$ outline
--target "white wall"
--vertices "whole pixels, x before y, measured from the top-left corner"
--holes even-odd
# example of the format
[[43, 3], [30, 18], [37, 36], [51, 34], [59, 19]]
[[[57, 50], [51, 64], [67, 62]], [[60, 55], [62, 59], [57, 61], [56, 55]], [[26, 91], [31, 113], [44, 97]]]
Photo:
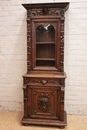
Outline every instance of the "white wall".
[[21, 5], [22, 3], [26, 3], [33, 2], [31, 3], [42, 2], [70, 2], [70, 5], [68, 11], [66, 12], [65, 31], [65, 71], [67, 74], [66, 85], [65, 104], [65, 108], [68, 114], [87, 114], [87, 0], [67, 0], [69, 1], [63, 0], [32, 0], [0, 0], [0, 110], [23, 110], [23, 102], [22, 79], [22, 75], [27, 72], [26, 71], [27, 66], [26, 61], [27, 63], [26, 51], [27, 53], [26, 46], [26, 11]]

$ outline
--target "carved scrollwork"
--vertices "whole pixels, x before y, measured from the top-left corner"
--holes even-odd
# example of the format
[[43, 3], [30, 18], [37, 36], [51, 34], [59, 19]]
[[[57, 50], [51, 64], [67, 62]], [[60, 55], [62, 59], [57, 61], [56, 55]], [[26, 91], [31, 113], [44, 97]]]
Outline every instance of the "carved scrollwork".
[[47, 83], [52, 83], [59, 84], [59, 81], [51, 80], [33, 80], [30, 82], [37, 83], [41, 83], [45, 85]]
[[63, 66], [64, 62], [61, 60], [60, 62], [60, 66]]
[[41, 83], [41, 81], [39, 80], [33, 80], [30, 82], [37, 83]]
[[34, 16], [38, 15], [36, 16], [41, 15], [43, 14], [43, 11], [41, 10], [35, 10], [37, 11], [32, 11], [32, 15]]
[[61, 87], [61, 92], [60, 99], [61, 103], [60, 104], [60, 120], [64, 120], [64, 87]]
[[54, 80], [49, 80], [48, 83], [52, 83], [59, 84], [59, 82]]
[[27, 86], [25, 84], [23, 87], [23, 90], [26, 90]]
[[43, 112], [48, 112], [51, 106], [50, 97], [47, 93], [41, 93], [38, 98], [38, 109]]
[[[25, 76], [24, 78], [23, 81], [24, 79], [24, 84], [28, 84], [27, 83], [27, 78]], [[26, 88], [26, 85], [24, 85], [23, 89], [24, 88]]]
[[48, 11], [48, 15], [59, 15], [60, 14], [60, 10], [54, 9], [52, 9]]
[[30, 66], [31, 66], [31, 61], [27, 61], [27, 65]]
[[31, 36], [30, 32], [28, 32], [27, 39], [28, 42], [31, 42]]
[[[60, 57], [61, 59], [60, 59], [60, 71], [62, 71], [63, 72], [64, 69], [64, 20], [61, 20], [60, 42], [62, 43], [60, 44]], [[62, 14], [62, 15], [64, 15]], [[63, 13], [63, 12], [62, 12]], [[61, 57], [62, 57], [62, 58]]]
[[62, 32], [60, 39], [61, 37], [61, 42], [64, 42], [64, 34]]
[[48, 15], [52, 15], [50, 16], [54, 15], [64, 17], [64, 15], [65, 11], [63, 9], [59, 9], [55, 8], [57, 9], [52, 8], [54, 9], [50, 8], [49, 9], [47, 8], [43, 8], [41, 9], [37, 9], [33, 10], [32, 8], [32, 10], [28, 10], [27, 14], [28, 16], [28, 18], [32, 16], [37, 16]]
[[[30, 20], [31, 19], [27, 19], [27, 55], [28, 53], [27, 58], [27, 71], [30, 71], [31, 67], [31, 30], [30, 25], [31, 27], [30, 23], [31, 25]], [[31, 11], [29, 9], [27, 12], [27, 16], [29, 17], [31, 13]]]
[[62, 8], [60, 11], [61, 16], [64, 17], [65, 12]]
[[27, 101], [27, 97], [24, 97], [24, 101]]
[[31, 10], [27, 10], [27, 17], [29, 18], [31, 14]]
[[64, 87], [61, 87], [61, 103], [65, 102], [64, 101]]
[[60, 82], [61, 85], [65, 85], [65, 79], [61, 79]]
[[31, 66], [31, 61], [27, 61], [27, 66], [28, 72], [30, 70]]
[[31, 46], [27, 46], [27, 48], [28, 54], [31, 50]]

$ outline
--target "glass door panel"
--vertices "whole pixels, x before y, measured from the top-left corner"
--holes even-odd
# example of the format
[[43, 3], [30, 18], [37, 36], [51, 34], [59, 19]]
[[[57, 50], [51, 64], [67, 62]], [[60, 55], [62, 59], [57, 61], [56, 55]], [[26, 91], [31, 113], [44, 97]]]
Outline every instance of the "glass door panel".
[[47, 25], [39, 25], [36, 30], [36, 66], [55, 66], [55, 31], [54, 27], [50, 24], [45, 24]]
[[45, 26], [41, 25], [39, 25], [36, 30], [36, 42], [43, 42], [41, 43], [45, 42], [49, 43], [50, 42], [55, 42], [55, 31], [53, 26], [49, 24]]

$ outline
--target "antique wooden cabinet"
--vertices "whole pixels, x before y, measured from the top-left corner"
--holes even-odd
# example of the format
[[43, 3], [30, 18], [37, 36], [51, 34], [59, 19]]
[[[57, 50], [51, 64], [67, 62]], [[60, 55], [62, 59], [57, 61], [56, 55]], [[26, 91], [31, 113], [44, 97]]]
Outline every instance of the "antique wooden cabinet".
[[27, 72], [23, 77], [23, 82], [24, 102], [24, 116], [21, 122], [22, 124], [27, 125], [31, 124], [38, 125], [43, 125], [58, 126], [62, 128], [66, 126], [67, 125], [66, 118], [66, 113], [64, 110], [64, 101], [65, 85], [65, 81], [66, 75], [64, 71], [64, 22], [65, 18], [64, 16], [65, 12], [68, 8], [69, 4], [68, 2], [64, 3], [53, 3], [33, 4], [23, 4], [23, 6], [27, 11]]

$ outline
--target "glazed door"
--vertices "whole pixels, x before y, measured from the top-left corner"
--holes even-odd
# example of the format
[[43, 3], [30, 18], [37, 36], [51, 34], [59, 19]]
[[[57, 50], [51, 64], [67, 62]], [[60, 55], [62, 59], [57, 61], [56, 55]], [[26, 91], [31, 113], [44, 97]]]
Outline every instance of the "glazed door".
[[59, 63], [60, 55], [59, 56], [60, 52], [59, 53], [60, 49], [60, 44], [59, 35], [60, 37], [59, 30], [60, 32], [59, 24], [60, 24], [58, 20], [54, 20], [50, 19], [50, 20], [45, 19], [43, 22], [41, 19], [39, 23], [39, 20], [37, 21], [34, 20], [32, 23], [32, 37], [33, 35], [32, 42], [32, 56], [33, 66], [33, 70], [59, 70], [59, 65], [60, 67]]

